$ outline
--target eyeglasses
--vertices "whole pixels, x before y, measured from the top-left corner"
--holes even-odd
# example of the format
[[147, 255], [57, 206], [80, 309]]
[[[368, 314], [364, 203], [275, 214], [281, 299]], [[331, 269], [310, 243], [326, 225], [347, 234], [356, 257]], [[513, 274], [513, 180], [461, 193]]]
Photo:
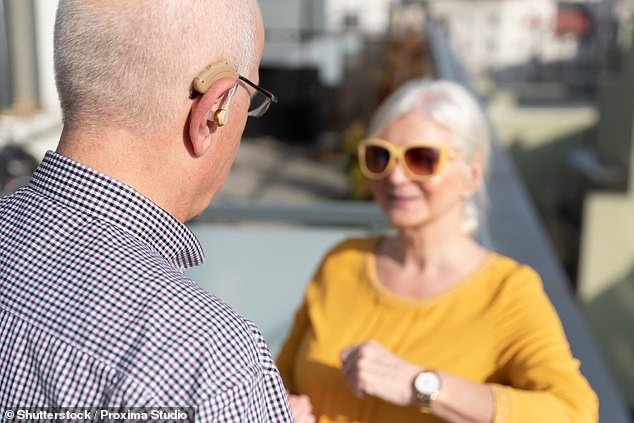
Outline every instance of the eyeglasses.
[[252, 82], [248, 79], [240, 75], [239, 80], [250, 86], [254, 91], [251, 95], [251, 97], [248, 115], [254, 117], [262, 117], [267, 111], [272, 103], [277, 103], [278, 99], [274, 94]]
[[[238, 75], [238, 81], [244, 83], [253, 89], [253, 92], [250, 96], [250, 103], [248, 111], [248, 115], [256, 118], [264, 115], [267, 111], [272, 103], [277, 103], [278, 99], [274, 94], [254, 83], [242, 75]], [[194, 88], [193, 88], [189, 99], [193, 99], [205, 93], [203, 93]], [[233, 95], [234, 91], [231, 95]]]
[[397, 162], [401, 163], [406, 174], [411, 179], [417, 181], [426, 181], [439, 174], [440, 174], [447, 160], [460, 156], [459, 152], [442, 145], [421, 143], [408, 145], [403, 148], [379, 138], [370, 138], [361, 142], [358, 148], [360, 167], [363, 175], [369, 179], [376, 180], [384, 178], [393, 170]]

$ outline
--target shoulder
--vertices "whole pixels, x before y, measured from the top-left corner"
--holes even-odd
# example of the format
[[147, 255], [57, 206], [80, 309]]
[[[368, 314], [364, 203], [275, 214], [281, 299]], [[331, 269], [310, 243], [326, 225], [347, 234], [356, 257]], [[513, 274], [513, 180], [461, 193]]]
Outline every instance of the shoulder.
[[221, 300], [198, 286], [190, 279], [175, 271], [162, 273], [163, 282], [158, 285], [146, 278], [145, 283], [153, 287], [152, 298], [147, 306], [144, 322], [145, 332], [140, 327], [139, 332], [149, 347], [138, 356], [146, 363], [141, 362], [140, 370], [148, 385], [162, 389], [157, 382], [154, 367], [147, 363], [156, 362], [165, 374], [161, 378], [169, 379], [172, 387], [180, 385], [187, 388], [194, 400], [216, 395], [231, 389], [237, 385], [251, 385], [275, 369], [268, 347], [255, 324], [242, 316]]
[[[157, 305], [154, 309], [171, 329], [175, 331], [186, 330], [197, 336], [191, 338], [202, 343], [210, 343], [214, 344], [227, 343], [229, 349], [252, 350], [256, 345], [259, 338], [259, 332], [254, 324], [236, 312], [233, 308], [217, 297], [197, 285], [194, 281], [172, 269], [165, 269], [163, 276], [167, 278], [167, 282], [157, 287]], [[175, 310], [167, 312], [174, 315], [169, 318], [163, 313], [166, 309]]]
[[[98, 291], [102, 293], [100, 307], [104, 317], [98, 326], [108, 329], [99, 337], [99, 345], [95, 345], [95, 352], [107, 346], [113, 355], [104, 357], [110, 362], [119, 363], [120, 368], [156, 394], [156, 398], [174, 398], [182, 387], [190, 396], [179, 399], [183, 401], [195, 400], [225, 391], [235, 384], [248, 384], [260, 378], [270, 367], [268, 349], [255, 325], [243, 317], [223, 301], [205, 290], [177, 269], [161, 255], [146, 244], [117, 227], [97, 220], [91, 226], [92, 251], [99, 252], [100, 257], [87, 258], [86, 263], [99, 262], [91, 273], [100, 285]], [[116, 317], [116, 326], [109, 325], [104, 320]], [[112, 276], [101, 277], [104, 273]]]
[[316, 271], [307, 289], [307, 299], [312, 300], [320, 298], [336, 296], [354, 289], [361, 288], [367, 269], [368, 259], [373, 253], [377, 238], [350, 238], [340, 242], [328, 250]]
[[11, 195], [1, 196], [0, 197], [0, 210], [2, 210], [9, 202], [12, 199], [13, 195], [14, 194], [9, 194]]
[[510, 257], [494, 254], [489, 264], [486, 269], [486, 275], [491, 284], [500, 289], [508, 289], [518, 285], [531, 285], [533, 286], [542, 284], [540, 276], [531, 266], [520, 263]]
[[343, 262], [352, 262], [356, 260], [361, 260], [369, 254], [373, 253], [377, 238], [371, 237], [367, 237], [365, 238], [348, 238], [336, 244], [327, 251], [322, 261], [322, 265], [331, 264], [335, 263], [339, 264]]
[[258, 348], [259, 332], [254, 324], [242, 316], [222, 300], [200, 287], [191, 279], [169, 266], [169, 265], [155, 267], [141, 278], [138, 282], [152, 292], [147, 311], [163, 334], [169, 333], [188, 345], [199, 345], [205, 348], [211, 347], [224, 349], [228, 352], [242, 352], [244, 359], [257, 361], [256, 349]]
[[0, 216], [3, 216], [3, 220], [5, 220], [5, 214], [11, 203], [11, 201], [13, 197], [13, 195], [8, 195], [6, 196], [0, 196]]
[[318, 268], [313, 280], [318, 283], [335, 279], [350, 280], [357, 279], [359, 274], [364, 271], [369, 256], [373, 254], [377, 238], [350, 238], [342, 241], [335, 245], [327, 251]]
[[507, 313], [516, 311], [529, 310], [538, 305], [541, 307], [550, 302], [544, 289], [542, 280], [537, 271], [528, 265], [520, 263], [509, 257], [499, 255], [494, 257], [492, 263], [488, 266], [486, 276], [492, 298], [492, 302], [503, 308], [503, 313]]

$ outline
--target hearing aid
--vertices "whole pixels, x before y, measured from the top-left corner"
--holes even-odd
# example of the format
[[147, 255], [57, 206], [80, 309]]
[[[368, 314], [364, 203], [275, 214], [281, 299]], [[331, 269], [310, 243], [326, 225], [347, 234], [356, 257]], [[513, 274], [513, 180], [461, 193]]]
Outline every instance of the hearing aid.
[[235, 94], [239, 84], [237, 81], [236, 83], [227, 93], [224, 97], [217, 111], [213, 112], [209, 110], [208, 117], [208, 121], [212, 121], [219, 127], [223, 127], [228, 123], [229, 115], [228, 110], [231, 103], [232, 99]]
[[[194, 79], [193, 84], [194, 90], [201, 94], [206, 93], [209, 88], [215, 83], [223, 79], [231, 79], [238, 80], [239, 74], [236, 67], [226, 62], [218, 62], [208, 66]], [[228, 108], [239, 84], [237, 82], [223, 99], [217, 111], [208, 113], [208, 120], [215, 123], [218, 127], [222, 127], [228, 123]]]
[[222, 79], [228, 78], [231, 79], [238, 80], [239, 74], [235, 66], [232, 65], [227, 62], [219, 62], [207, 66], [207, 67], [194, 78], [193, 83], [193, 87], [198, 93], [203, 94], [215, 83]]

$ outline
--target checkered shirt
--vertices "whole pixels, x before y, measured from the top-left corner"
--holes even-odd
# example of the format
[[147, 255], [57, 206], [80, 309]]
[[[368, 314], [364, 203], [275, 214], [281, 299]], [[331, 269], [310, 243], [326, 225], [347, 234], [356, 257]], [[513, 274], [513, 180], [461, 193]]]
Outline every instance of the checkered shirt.
[[280, 377], [263, 338], [254, 324], [238, 315], [229, 307], [182, 274], [184, 268], [200, 264], [204, 258], [200, 243], [189, 230], [166, 212], [128, 186], [53, 152], [48, 152], [27, 186], [10, 196], [0, 199], [0, 422], [6, 409], [18, 407], [194, 407], [199, 422], [291, 422], [287, 399]]

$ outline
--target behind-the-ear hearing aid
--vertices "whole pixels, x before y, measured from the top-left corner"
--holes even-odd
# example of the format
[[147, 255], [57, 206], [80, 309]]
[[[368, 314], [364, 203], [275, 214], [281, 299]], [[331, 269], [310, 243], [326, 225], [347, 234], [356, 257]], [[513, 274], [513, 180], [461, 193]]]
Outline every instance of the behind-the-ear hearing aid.
[[[232, 65], [227, 62], [219, 62], [208, 66], [193, 80], [193, 87], [196, 92], [203, 94], [215, 83], [221, 79], [230, 78], [238, 81], [239, 75], [237, 69]], [[228, 108], [235, 93], [238, 86], [238, 82], [232, 88], [225, 96], [216, 112], [209, 112], [208, 116], [208, 120], [214, 122], [217, 126], [221, 127], [227, 124], [228, 120]]]
[[224, 97], [217, 111], [213, 112], [212, 111], [208, 112], [208, 120], [214, 122], [218, 127], [222, 127], [228, 123], [229, 116], [228, 111], [232, 99], [236, 92], [240, 82], [236, 82], [236, 83], [227, 93]]
[[193, 87], [198, 93], [202, 94], [206, 93], [210, 86], [222, 79], [227, 78], [238, 80], [239, 74], [235, 66], [232, 65], [227, 62], [217, 62], [219, 63], [212, 64], [206, 67], [193, 81]]

